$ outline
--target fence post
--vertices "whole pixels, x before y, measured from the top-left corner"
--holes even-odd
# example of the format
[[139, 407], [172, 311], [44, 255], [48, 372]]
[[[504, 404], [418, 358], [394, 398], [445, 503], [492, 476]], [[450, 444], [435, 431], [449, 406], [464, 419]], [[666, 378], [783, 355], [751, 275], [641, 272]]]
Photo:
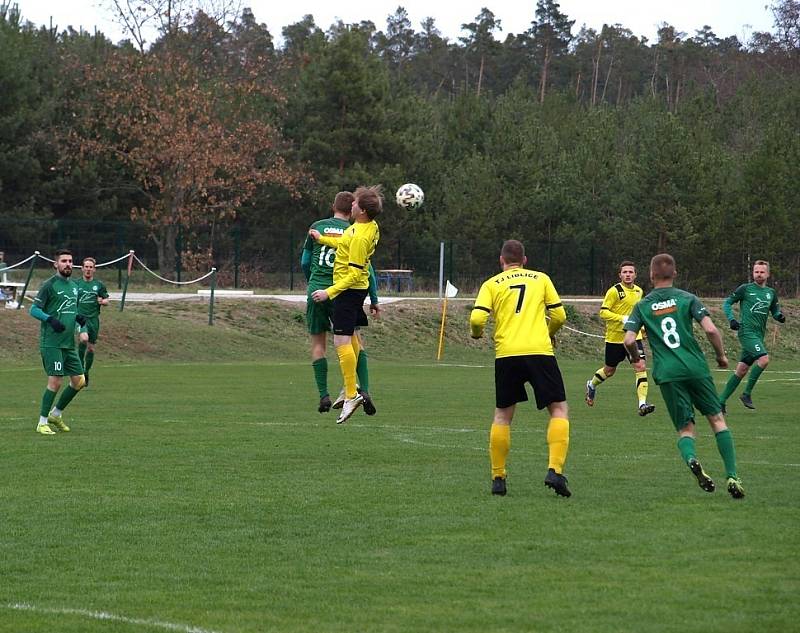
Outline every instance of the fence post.
[[215, 267], [212, 267], [212, 272], [210, 286], [209, 314], [208, 326], [213, 326], [213, 318], [214, 304], [217, 270]]
[[240, 255], [241, 257], [240, 248], [241, 228], [238, 223], [234, 228], [234, 288], [239, 289], [240, 260]]
[[32, 258], [25, 284], [23, 288], [20, 296], [18, 302], [17, 309], [21, 309], [23, 304], [27, 289], [31, 280], [35, 264], [38, 258], [40, 253], [39, 251], [35, 251], [35, 257]]
[[292, 291], [293, 289], [294, 265], [293, 267], [294, 259], [293, 249], [294, 245], [294, 227], [290, 225], [289, 242], [289, 272], [290, 276], [289, 281], [289, 290]]
[[[117, 230], [117, 244], [119, 251], [123, 250], [125, 241], [124, 238], [124, 224], [120, 222], [116, 222]], [[121, 259], [117, 264], [118, 276], [118, 289], [122, 289], [122, 273], [123, 265]]]
[[440, 242], [439, 257], [439, 290], [438, 294], [440, 300], [443, 295], [444, 266], [445, 241]]
[[128, 259], [127, 274], [125, 279], [124, 286], [121, 299], [119, 311], [122, 312], [124, 308], [128, 286], [132, 268], [134, 254], [135, 252], [134, 250], [130, 250]]
[[178, 231], [176, 239], [176, 258], [175, 262], [176, 270], [176, 281], [180, 283], [181, 281], [181, 272], [182, 249], [183, 245], [182, 234], [182, 226], [180, 223], [178, 226]]

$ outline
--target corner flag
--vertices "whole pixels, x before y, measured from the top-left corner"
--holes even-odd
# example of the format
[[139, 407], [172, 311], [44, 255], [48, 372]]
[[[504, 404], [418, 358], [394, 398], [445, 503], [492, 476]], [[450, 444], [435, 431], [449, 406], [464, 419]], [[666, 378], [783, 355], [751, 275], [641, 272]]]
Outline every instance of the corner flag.
[[446, 317], [447, 299], [456, 297], [458, 290], [448, 279], [447, 281], [444, 295], [439, 341], [437, 356], [437, 361], [441, 360], [443, 352], [444, 334], [445, 323]]

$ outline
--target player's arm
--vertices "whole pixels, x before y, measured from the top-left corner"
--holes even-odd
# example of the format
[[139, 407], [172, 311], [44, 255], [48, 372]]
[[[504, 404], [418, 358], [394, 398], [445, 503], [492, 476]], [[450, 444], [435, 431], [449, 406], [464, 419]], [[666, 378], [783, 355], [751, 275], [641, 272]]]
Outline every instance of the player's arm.
[[312, 257], [313, 255], [314, 239], [311, 234], [311, 230], [313, 229], [313, 224], [311, 229], [309, 229], [309, 233], [304, 241], [303, 248], [301, 252], [300, 263], [306, 281], [310, 280], [310, 273]]
[[719, 368], [728, 368], [728, 360], [724, 350], [722, 338], [718, 330], [710, 317], [706, 315], [700, 320], [700, 324], [705, 333], [707, 338], [714, 349], [717, 363]]
[[352, 237], [350, 244], [348, 265], [347, 272], [344, 276], [331, 286], [325, 289], [330, 299], [334, 298], [344, 291], [355, 285], [362, 277], [363, 272], [369, 265], [367, 254], [368, 241], [362, 234], [357, 234]]
[[785, 323], [786, 319], [780, 307], [777, 295], [773, 295], [773, 298], [770, 306], [770, 310], [773, 318], [780, 323]]
[[615, 313], [614, 309], [618, 300], [618, 294], [615, 287], [612, 286], [606, 293], [604, 299], [598, 312], [599, 316], [606, 322], [624, 322], [627, 315]]
[[316, 241], [321, 244], [329, 247], [335, 249], [337, 248], [338, 244], [339, 236], [335, 237], [329, 236], [321, 235]]
[[[34, 318], [50, 325], [55, 332], [59, 333], [64, 331], [65, 327], [57, 317], [45, 313], [35, 302], [31, 307], [29, 312]], [[39, 298], [37, 295], [37, 301]]]
[[44, 312], [39, 306], [34, 303], [31, 307], [29, 311], [30, 315], [36, 319], [43, 322], [47, 322], [50, 317], [50, 315]]
[[623, 329], [625, 332], [623, 343], [629, 354], [633, 362], [641, 361], [641, 355], [637, 344], [637, 340], [639, 331], [644, 329], [637, 303], [634, 307], [630, 315], [627, 316], [623, 323]]
[[640, 351], [636, 342], [637, 340], [637, 332], [629, 330], [625, 332], [623, 343], [634, 363], [641, 359]]
[[491, 289], [485, 282], [481, 287], [470, 315], [470, 327], [471, 337], [477, 339], [482, 337], [487, 322], [492, 310], [491, 307], [493, 303]]
[[369, 265], [369, 281], [368, 292], [370, 299], [370, 312], [376, 316], [380, 313], [379, 302], [377, 291], [377, 280], [375, 270], [371, 263]]
[[546, 276], [544, 281], [545, 285], [544, 292], [544, 298], [548, 322], [548, 331], [551, 338], [553, 337], [566, 321], [566, 312], [559, 296], [549, 276]]
[[732, 292], [724, 301], [722, 306], [724, 314], [730, 325], [731, 329], [738, 330], [740, 325], [736, 319], [733, 310], [733, 304], [740, 302], [744, 295], [745, 289], [745, 285], [740, 285], [737, 289]]

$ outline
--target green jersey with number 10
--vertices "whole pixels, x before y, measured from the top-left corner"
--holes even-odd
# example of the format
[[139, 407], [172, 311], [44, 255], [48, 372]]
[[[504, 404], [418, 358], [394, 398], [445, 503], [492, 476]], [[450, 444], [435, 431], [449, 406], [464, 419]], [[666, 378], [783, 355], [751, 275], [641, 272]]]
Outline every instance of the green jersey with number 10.
[[624, 330], [638, 332], [642, 326], [647, 330], [648, 339], [653, 355], [653, 377], [656, 384], [710, 377], [710, 371], [705, 357], [694, 335], [693, 328], [693, 321], [700, 321], [710, 313], [696, 296], [683, 290], [671, 287], [654, 289], [636, 305], [624, 324]]
[[[303, 249], [311, 251], [310, 274], [308, 284], [308, 294], [319, 289], [325, 289], [333, 284], [333, 268], [336, 255], [336, 249], [316, 242], [311, 236], [307, 236]], [[340, 238], [351, 224], [346, 220], [333, 217], [316, 221], [310, 226], [315, 229], [324, 237]]]

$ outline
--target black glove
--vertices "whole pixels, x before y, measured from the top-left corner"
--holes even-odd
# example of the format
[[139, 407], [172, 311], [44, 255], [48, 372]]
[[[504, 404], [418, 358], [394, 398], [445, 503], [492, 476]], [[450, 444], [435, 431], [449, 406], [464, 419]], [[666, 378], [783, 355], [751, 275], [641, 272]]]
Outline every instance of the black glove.
[[775, 320], [779, 322], [780, 323], [785, 323], [786, 319], [785, 315], [781, 313], [775, 317]]
[[739, 330], [740, 328], [740, 323], [735, 319], [731, 319], [729, 323], [732, 330]]
[[60, 333], [65, 330], [65, 326], [55, 317], [49, 316], [46, 321], [52, 328], [56, 333]]
[[76, 321], [80, 326], [84, 326], [86, 323], [86, 317], [83, 315], [78, 314], [77, 316], [76, 314]]

